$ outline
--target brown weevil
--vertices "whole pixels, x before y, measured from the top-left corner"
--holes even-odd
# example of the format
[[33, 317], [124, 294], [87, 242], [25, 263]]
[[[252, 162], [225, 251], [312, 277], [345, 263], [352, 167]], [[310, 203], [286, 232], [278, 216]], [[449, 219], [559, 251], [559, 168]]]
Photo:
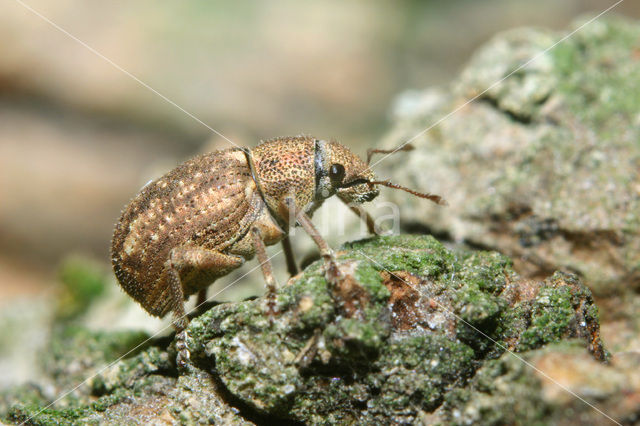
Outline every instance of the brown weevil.
[[[393, 151], [369, 150], [366, 163], [343, 145], [306, 136], [270, 139], [252, 149], [232, 148], [195, 157], [146, 185], [124, 210], [114, 232], [111, 249], [111, 260], [116, 277], [124, 290], [152, 315], [162, 317], [172, 311], [177, 332], [178, 365], [185, 366], [189, 357], [185, 342], [187, 321], [184, 305], [186, 298], [197, 292], [203, 300], [207, 289], [216, 278], [222, 277], [257, 255], [262, 268], [273, 309], [276, 286], [265, 247], [282, 241], [290, 274], [298, 273], [287, 234], [292, 226], [299, 224], [313, 239], [326, 263], [327, 280], [332, 284], [341, 277], [333, 252], [315, 228], [310, 219], [313, 213], [328, 197], [336, 195], [360, 215], [353, 205], [374, 199], [378, 194], [377, 184], [405, 190], [440, 204], [445, 204], [439, 196], [419, 193], [386, 181], [377, 181], [368, 165], [372, 153]], [[366, 214], [365, 218], [370, 232], [374, 231], [372, 218]]]

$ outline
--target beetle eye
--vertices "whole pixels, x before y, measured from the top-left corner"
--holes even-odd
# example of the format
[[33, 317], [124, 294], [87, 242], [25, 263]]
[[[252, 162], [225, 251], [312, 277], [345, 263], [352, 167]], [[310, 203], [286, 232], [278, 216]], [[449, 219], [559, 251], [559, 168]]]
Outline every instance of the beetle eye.
[[329, 172], [329, 177], [333, 183], [341, 183], [345, 176], [345, 169], [343, 165], [336, 163], [331, 165]]

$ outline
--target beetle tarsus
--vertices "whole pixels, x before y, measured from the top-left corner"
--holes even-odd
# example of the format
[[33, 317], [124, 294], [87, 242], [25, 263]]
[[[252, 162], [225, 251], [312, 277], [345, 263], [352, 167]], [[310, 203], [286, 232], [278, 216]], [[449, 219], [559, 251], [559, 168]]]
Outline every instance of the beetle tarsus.
[[344, 277], [337, 264], [334, 260], [330, 260], [327, 262], [327, 266], [325, 274], [327, 281], [335, 287], [339, 284], [339, 283]]
[[186, 330], [182, 330], [176, 334], [176, 341], [175, 346], [178, 353], [177, 354], [176, 363], [179, 370], [182, 371], [187, 370], [191, 364], [190, 356], [190, 352], [187, 344], [188, 334]]

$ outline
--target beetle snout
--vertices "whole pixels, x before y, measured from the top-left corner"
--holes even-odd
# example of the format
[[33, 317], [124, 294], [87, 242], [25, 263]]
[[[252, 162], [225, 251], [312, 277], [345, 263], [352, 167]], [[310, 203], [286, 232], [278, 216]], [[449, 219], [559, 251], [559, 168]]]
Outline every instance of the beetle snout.
[[363, 194], [362, 198], [364, 202], [368, 202], [371, 201], [379, 195], [379, 190], [377, 189], [375, 189], [371, 191], [364, 194]]
[[380, 194], [377, 188], [368, 186], [367, 184], [361, 184], [349, 188], [343, 189], [338, 190], [338, 196], [344, 201], [348, 204], [352, 202], [355, 203], [361, 203], [371, 201]]

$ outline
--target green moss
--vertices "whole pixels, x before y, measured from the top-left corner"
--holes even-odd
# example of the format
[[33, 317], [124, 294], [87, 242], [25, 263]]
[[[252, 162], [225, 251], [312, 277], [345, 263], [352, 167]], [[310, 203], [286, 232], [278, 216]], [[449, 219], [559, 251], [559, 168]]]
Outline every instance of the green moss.
[[568, 105], [576, 115], [596, 127], [606, 129], [612, 137], [616, 133], [624, 132], [623, 128], [615, 128], [619, 123], [633, 121], [640, 110], [640, 99], [635, 95], [640, 89], [640, 69], [635, 65], [619, 66], [629, 62], [629, 58], [639, 46], [640, 31], [637, 26], [621, 19], [598, 21], [594, 27], [577, 33], [549, 52], [553, 56], [555, 63], [554, 69], [560, 80], [558, 92], [563, 94]]
[[381, 413], [391, 411], [402, 411], [410, 401], [417, 403], [417, 408], [430, 411], [439, 405], [447, 387], [471, 374], [474, 354], [471, 348], [461, 343], [453, 341], [443, 336], [427, 335], [407, 338], [396, 341], [391, 344], [377, 362], [376, 366], [383, 372], [376, 376], [388, 374], [390, 369], [394, 369], [393, 374], [386, 377], [370, 377], [371, 382], [375, 384], [377, 379], [381, 382], [380, 395], [377, 399]]
[[110, 332], [89, 330], [82, 326], [72, 325], [63, 326], [59, 325], [53, 331], [49, 350], [41, 355], [43, 367], [47, 374], [56, 380], [57, 384], [64, 387], [74, 387], [86, 379], [86, 372], [90, 369], [101, 367], [123, 356], [131, 357], [143, 350], [149, 344], [145, 342], [148, 337], [147, 333], [132, 331], [118, 331]]
[[[297, 311], [297, 324], [292, 325], [294, 329], [303, 332], [315, 329], [330, 321], [334, 314], [335, 309], [332, 298], [327, 286], [326, 280], [319, 273], [309, 274], [309, 271], [305, 271], [303, 278], [284, 289], [283, 293], [288, 296], [280, 306], [284, 309], [293, 309]], [[297, 308], [306, 302], [309, 306], [304, 309]]]
[[482, 354], [495, 347], [495, 341], [500, 339], [498, 331], [500, 330], [499, 323], [504, 317], [502, 316], [507, 306], [506, 302], [498, 297], [483, 293], [472, 285], [470, 288], [466, 286], [459, 290], [455, 295], [456, 305], [456, 309], [459, 319], [457, 323], [456, 332], [458, 338], [472, 347], [478, 354]]
[[[275, 313], [270, 313], [265, 298], [217, 305], [190, 322], [188, 343], [194, 365], [187, 375], [176, 379], [175, 348], [147, 347], [93, 378], [80, 397], [39, 413], [36, 424], [86, 422], [132, 400], [145, 401], [152, 389], [175, 387], [177, 381], [190, 379], [191, 388], [177, 392], [170, 413], [186, 422], [201, 418], [196, 407], [184, 408], [197, 396], [192, 392], [211, 392], [212, 383], [220, 383], [227, 395], [256, 414], [309, 423], [385, 422], [410, 423], [419, 415], [442, 407], [467, 405], [475, 400], [467, 385], [472, 376], [477, 389], [492, 394], [492, 379], [517, 378], [486, 363], [489, 359], [500, 357], [505, 348], [519, 341], [518, 351], [557, 341], [574, 332], [578, 316], [597, 329], [597, 311], [593, 307], [590, 293], [573, 275], [557, 274], [546, 281], [534, 299], [524, 299], [515, 304], [505, 295], [508, 281], [512, 288], [519, 280], [507, 258], [491, 252], [452, 252], [431, 237], [420, 236], [376, 237], [344, 245], [337, 259], [346, 278], [346, 287], [334, 287], [325, 280], [322, 260], [309, 266], [303, 273], [278, 290]], [[69, 325], [56, 329], [46, 370], [60, 384], [78, 384], [87, 371], [70, 372], [69, 365], [82, 365], [90, 369], [118, 358], [147, 337], [142, 333], [93, 332], [82, 327]], [[36, 393], [8, 411], [12, 419], [25, 419], [47, 404]], [[480, 420], [498, 421], [497, 412], [483, 405]], [[505, 409], [511, 407], [507, 399], [500, 402]], [[400, 326], [395, 315], [404, 315]], [[216, 378], [212, 382], [205, 372], [209, 372]], [[485, 365], [484, 375], [475, 374]], [[409, 285], [400, 276], [412, 280]]]
[[[488, 424], [492, 425], [509, 424], [543, 425], [560, 423], [575, 424], [575, 413], [572, 408], [568, 409], [562, 402], [548, 396], [543, 391], [541, 372], [532, 367], [537, 360], [549, 355], [554, 359], [570, 359], [574, 357], [581, 359], [585, 353], [584, 343], [576, 338], [550, 344], [544, 348], [519, 354], [505, 353], [496, 359], [488, 360], [477, 371], [474, 377], [463, 387], [454, 390], [446, 395], [444, 403], [438, 410], [442, 424], [462, 425], [475, 424]], [[573, 370], [569, 365], [566, 374], [580, 374], [581, 370]], [[602, 421], [598, 414], [596, 414], [598, 421]]]
[[[331, 419], [336, 422], [353, 421], [352, 413], [362, 409], [365, 402], [369, 421], [391, 415], [409, 419], [419, 410], [431, 410], [440, 405], [451, 386], [463, 383], [473, 372], [482, 358], [499, 356], [507, 345], [504, 338], [518, 338], [533, 317], [532, 327], [547, 327], [542, 316], [546, 309], [566, 307], [561, 296], [571, 294], [583, 301], [585, 294], [575, 292], [581, 286], [563, 275], [549, 281], [551, 302], [543, 291], [541, 299], [512, 306], [502, 297], [507, 281], [518, 281], [508, 258], [492, 252], [469, 253], [449, 251], [431, 237], [406, 235], [398, 237], [377, 237], [346, 244], [339, 254], [338, 263], [352, 274], [364, 294], [355, 311], [348, 313], [340, 306], [350, 301], [335, 300], [336, 295], [323, 276], [322, 261], [312, 264], [297, 278], [280, 290], [278, 297], [278, 314], [272, 318], [266, 315], [264, 299], [218, 306], [191, 323], [192, 337], [209, 337], [204, 354], [194, 354], [204, 364], [213, 363], [222, 381], [232, 394], [256, 410], [307, 422]], [[391, 293], [382, 280], [382, 271], [408, 273], [417, 278], [431, 295], [450, 305], [440, 307], [448, 320], [426, 334], [399, 334], [393, 329], [389, 304]], [[560, 338], [560, 327], [547, 341]], [[454, 325], [455, 334], [451, 335], [450, 323]]]
[[409, 235], [401, 235], [397, 236], [386, 236], [367, 239], [346, 244], [343, 249], [351, 251], [345, 258], [354, 257], [365, 261], [377, 270], [386, 270], [390, 271], [403, 270], [417, 275], [435, 278], [447, 272], [455, 261], [455, 256], [433, 237], [429, 236], [420, 237]]
[[62, 264], [59, 271], [59, 278], [62, 285], [62, 291], [58, 299], [58, 304], [56, 312], [56, 316], [62, 320], [69, 320], [77, 317], [87, 311], [91, 304], [103, 294], [106, 287], [106, 275], [104, 270], [98, 265], [86, 259], [72, 257], [65, 260]]
[[324, 330], [323, 335], [327, 343], [327, 347], [333, 356], [348, 360], [353, 363], [354, 367], [361, 363], [365, 363], [376, 357], [386, 340], [390, 332], [390, 328], [388, 322], [383, 320], [379, 321], [378, 318], [369, 316], [367, 321], [363, 321], [357, 318], [340, 318], [327, 326]]
[[57, 332], [52, 345], [52, 353], [54, 357], [64, 358], [70, 351], [77, 355], [84, 354], [97, 361], [108, 362], [125, 355], [130, 357], [138, 353], [143, 350], [145, 341], [149, 337], [146, 332], [138, 331], [110, 331], [110, 332], [90, 330], [81, 326], [73, 326], [64, 327]]
[[101, 397], [97, 401], [90, 403], [90, 409], [97, 412], [102, 412], [106, 410], [110, 407], [115, 405], [131, 397], [133, 393], [130, 389], [124, 388], [117, 388], [113, 392]]
[[512, 261], [507, 257], [496, 252], [479, 251], [481, 252], [461, 253], [462, 259], [462, 267], [459, 273], [459, 280], [465, 282], [468, 286], [477, 288], [479, 291], [494, 294], [500, 293], [503, 289], [509, 276], [513, 274], [512, 268]]
[[17, 423], [25, 423], [30, 425], [41, 426], [72, 424], [80, 419], [88, 416], [91, 412], [90, 408], [86, 407], [61, 409], [43, 408], [32, 405], [16, 405], [10, 409], [7, 417], [9, 421]]
[[[591, 301], [591, 292], [577, 281], [576, 277], [561, 273], [557, 273], [548, 280], [549, 285], [541, 288], [531, 306], [530, 325], [522, 334], [518, 346], [518, 350], [526, 350], [538, 348], [551, 342], [557, 342], [570, 335], [575, 328], [576, 316], [576, 310], [583, 301]], [[585, 323], [597, 323], [598, 319], [597, 307], [591, 304], [586, 308]]]
[[506, 353], [498, 359], [487, 361], [477, 372], [469, 384], [463, 388], [458, 388], [447, 394], [445, 401], [441, 409], [444, 424], [459, 425], [475, 424], [492, 425], [510, 424], [545, 425], [550, 409], [540, 393], [540, 383], [527, 365], [509, 353]]

